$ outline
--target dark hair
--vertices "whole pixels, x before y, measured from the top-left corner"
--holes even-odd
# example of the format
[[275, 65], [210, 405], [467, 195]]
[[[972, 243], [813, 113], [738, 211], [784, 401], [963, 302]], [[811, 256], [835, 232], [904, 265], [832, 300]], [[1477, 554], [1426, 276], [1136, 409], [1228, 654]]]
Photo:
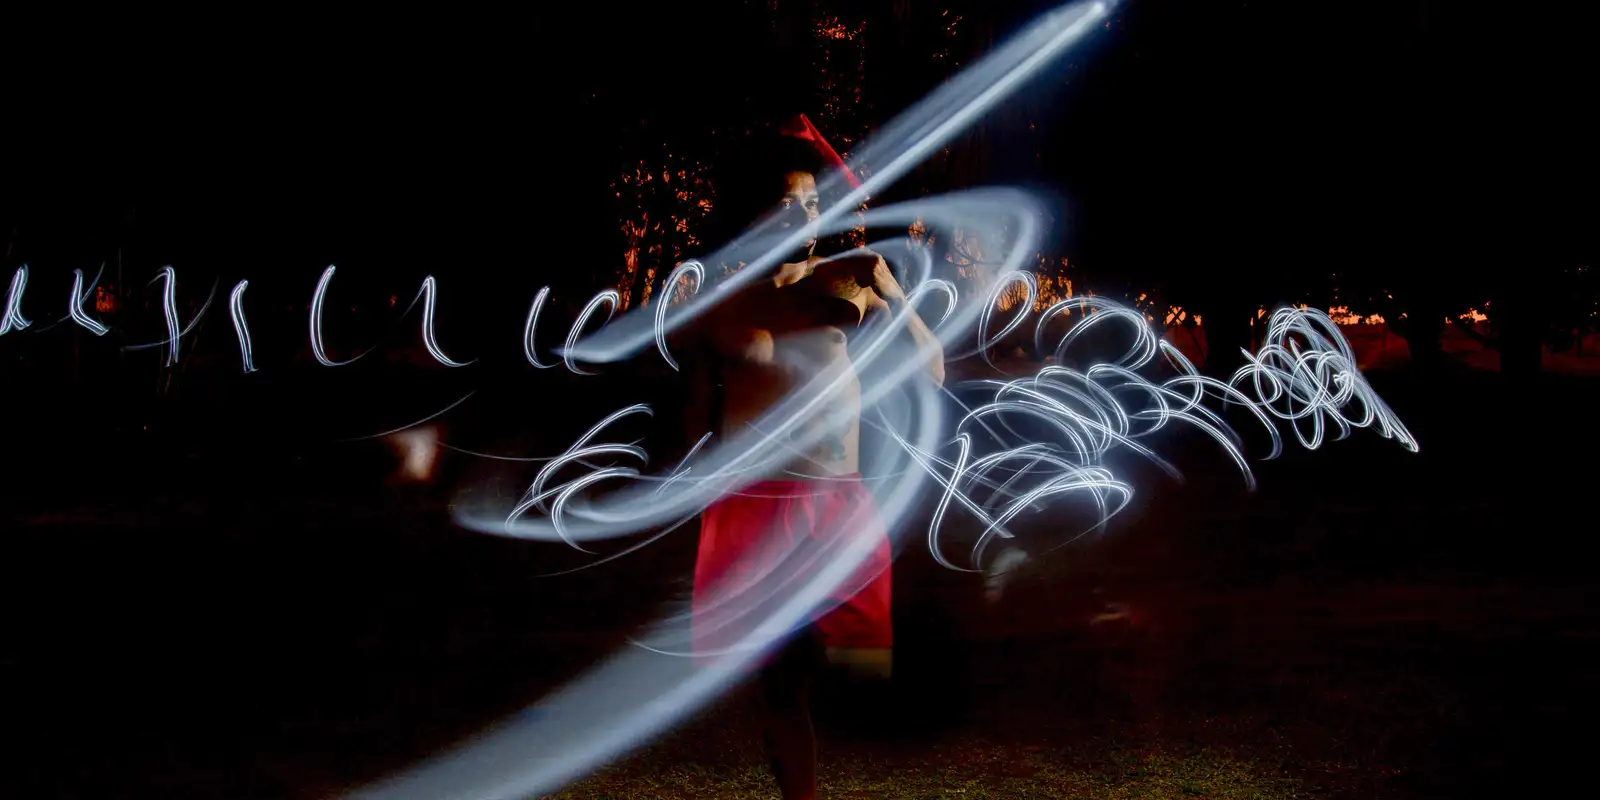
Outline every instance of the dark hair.
[[798, 138], [770, 133], [764, 133], [752, 137], [719, 163], [716, 172], [716, 198], [714, 209], [725, 242], [776, 207], [783, 190], [783, 177], [794, 172], [811, 173], [821, 185], [831, 166], [812, 143]]

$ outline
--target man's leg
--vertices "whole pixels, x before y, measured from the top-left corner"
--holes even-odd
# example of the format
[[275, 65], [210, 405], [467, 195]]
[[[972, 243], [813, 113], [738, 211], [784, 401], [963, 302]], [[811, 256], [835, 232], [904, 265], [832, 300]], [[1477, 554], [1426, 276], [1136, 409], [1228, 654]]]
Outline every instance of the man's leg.
[[812, 630], [808, 628], [799, 632], [760, 672], [760, 682], [765, 710], [765, 743], [771, 767], [784, 800], [813, 800], [816, 795], [816, 744], [809, 703], [809, 691], [815, 674], [821, 663], [820, 644]]

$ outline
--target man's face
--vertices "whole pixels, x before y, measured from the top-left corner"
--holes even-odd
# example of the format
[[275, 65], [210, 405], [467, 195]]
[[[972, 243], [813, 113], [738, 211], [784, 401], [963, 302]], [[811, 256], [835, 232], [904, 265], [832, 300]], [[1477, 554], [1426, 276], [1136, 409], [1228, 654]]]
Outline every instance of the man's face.
[[[814, 176], [810, 172], [789, 172], [784, 178], [784, 191], [780, 203], [779, 219], [782, 225], [786, 229], [808, 225], [816, 220], [820, 213], [820, 201]], [[814, 237], [807, 240], [803, 247], [808, 258], [815, 248], [816, 240]]]

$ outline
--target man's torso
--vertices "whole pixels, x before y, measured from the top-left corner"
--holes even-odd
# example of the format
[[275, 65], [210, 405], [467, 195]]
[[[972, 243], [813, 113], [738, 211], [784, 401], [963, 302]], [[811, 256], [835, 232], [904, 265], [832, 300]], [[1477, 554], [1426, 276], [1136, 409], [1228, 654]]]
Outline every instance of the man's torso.
[[791, 397], [801, 398], [806, 407], [801, 423], [774, 443], [791, 451], [783, 461], [783, 472], [802, 477], [824, 477], [859, 473], [860, 385], [848, 352], [848, 339], [842, 327], [831, 325], [774, 330], [774, 358], [770, 365], [725, 358], [718, 376], [722, 386], [720, 435], [735, 436], [752, 429], [773, 433], [784, 420], [762, 420], [771, 408]]

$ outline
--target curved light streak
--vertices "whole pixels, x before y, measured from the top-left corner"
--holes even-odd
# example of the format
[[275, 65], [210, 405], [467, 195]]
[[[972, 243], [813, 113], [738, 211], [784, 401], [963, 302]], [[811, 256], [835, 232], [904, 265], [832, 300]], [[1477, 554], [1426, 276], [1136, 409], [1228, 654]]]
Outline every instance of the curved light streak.
[[660, 295], [655, 314], [655, 339], [658, 350], [664, 359], [676, 372], [680, 367], [668, 349], [666, 330], [666, 315], [674, 295], [680, 278], [686, 276], [692, 281], [693, 286], [688, 292], [688, 297], [692, 297], [699, 292], [705, 278], [705, 269], [699, 261], [690, 260], [677, 265], [667, 278]]
[[462, 367], [473, 362], [457, 362], [449, 358], [437, 344], [434, 325], [435, 317], [437, 284], [435, 278], [430, 275], [424, 278], [419, 293], [423, 299], [422, 335], [424, 346], [433, 357], [442, 364], [449, 367]]
[[413, 422], [394, 428], [377, 433], [360, 436], [346, 438], [337, 441], [344, 442], [359, 441], [383, 437], [406, 431], [436, 419], [440, 417], [464, 403], [475, 395], [477, 390], [473, 390], [439, 410]]
[[0, 336], [14, 331], [24, 330], [33, 323], [23, 315], [21, 304], [28, 278], [28, 267], [24, 264], [15, 271], [10, 284], [3, 315], [0, 319]]
[[606, 289], [596, 294], [584, 307], [577, 317], [569, 331], [562, 352], [563, 362], [572, 373], [583, 375], [595, 374], [578, 366], [574, 358], [577, 343], [589, 319], [603, 303], [607, 306], [607, 319], [604, 325], [610, 322], [620, 304], [620, 295], [615, 289]]
[[334, 361], [327, 356], [324, 344], [322, 329], [323, 309], [327, 288], [336, 271], [336, 265], [329, 265], [322, 273], [315, 288], [310, 309], [309, 329], [310, 343], [314, 357], [324, 366], [332, 367], [350, 364], [364, 356], [364, 352], [344, 361]]
[[97, 336], [102, 336], [109, 332], [109, 328], [102, 323], [90, 317], [84, 312], [82, 304], [93, 292], [99, 278], [99, 271], [86, 289], [84, 285], [84, 276], [81, 269], [74, 269], [74, 282], [71, 297], [69, 301], [69, 318]]
[[163, 315], [168, 334], [167, 338], [162, 341], [123, 346], [123, 351], [135, 351], [165, 346], [168, 354], [166, 364], [170, 367], [178, 362], [180, 339], [192, 332], [207, 312], [215, 298], [221, 280], [215, 281], [205, 300], [188, 325], [180, 329], [175, 295], [176, 281], [175, 269], [168, 264], [150, 283], [163, 281], [162, 300]]
[[536, 349], [535, 339], [538, 322], [540, 314], [549, 297], [551, 290], [549, 286], [545, 286], [538, 291], [532, 303], [525, 324], [523, 339], [524, 354], [529, 363], [536, 368], [544, 369], [558, 366], [554, 363], [545, 363], [539, 360]]
[[242, 371], [247, 374], [254, 372], [256, 368], [253, 363], [253, 355], [250, 334], [242, 303], [244, 293], [249, 284], [249, 280], [242, 280], [230, 291], [229, 304], [230, 315], [240, 348]]
[[162, 305], [164, 318], [168, 332], [167, 365], [171, 366], [178, 363], [180, 339], [179, 321], [177, 316], [175, 292], [175, 271], [173, 267], [168, 266], [163, 268], [159, 278], [163, 280]]

